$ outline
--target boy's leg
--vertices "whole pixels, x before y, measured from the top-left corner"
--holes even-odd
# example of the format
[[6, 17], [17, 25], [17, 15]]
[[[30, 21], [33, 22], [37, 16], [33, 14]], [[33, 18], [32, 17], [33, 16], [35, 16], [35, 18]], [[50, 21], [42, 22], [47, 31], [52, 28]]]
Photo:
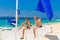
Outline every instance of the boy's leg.
[[34, 38], [36, 38], [36, 28], [33, 29], [34, 34]]
[[20, 39], [24, 39], [24, 33], [25, 29], [23, 29], [22, 32], [22, 38]]
[[26, 29], [26, 28], [22, 30], [22, 38], [20, 39], [24, 39], [24, 33]]

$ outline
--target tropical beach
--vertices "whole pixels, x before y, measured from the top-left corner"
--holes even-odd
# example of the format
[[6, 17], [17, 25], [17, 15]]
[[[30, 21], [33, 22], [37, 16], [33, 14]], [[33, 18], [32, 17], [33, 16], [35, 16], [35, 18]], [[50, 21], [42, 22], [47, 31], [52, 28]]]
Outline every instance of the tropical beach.
[[60, 40], [60, 4], [59, 6], [60, 0], [0, 0], [0, 40]]

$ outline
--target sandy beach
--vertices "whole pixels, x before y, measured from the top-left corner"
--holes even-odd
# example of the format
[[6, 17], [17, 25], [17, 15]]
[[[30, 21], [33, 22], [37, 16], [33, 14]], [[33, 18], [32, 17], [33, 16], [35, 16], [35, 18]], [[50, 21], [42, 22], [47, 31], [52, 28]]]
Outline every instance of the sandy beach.
[[[40, 39], [38, 39], [38, 40], [60, 40], [60, 31], [59, 30], [60, 30], [60, 23], [54, 23], [54, 24], [51, 24], [49, 25], [50, 29], [48, 29], [49, 31], [46, 30], [45, 32], [47, 33], [43, 35], [43, 37], [39, 36]], [[17, 33], [16, 33], [17, 35], [15, 35], [15, 30], [13, 29], [13, 30], [3, 30], [3, 29], [0, 29], [0, 40], [16, 40], [17, 39], [17, 40], [20, 40], [20, 37], [21, 37], [21, 30], [20, 31], [17, 31]], [[33, 32], [32, 32], [32, 29], [31, 30], [27, 30], [25, 31], [25, 36], [24, 37], [26, 38], [24, 40], [34, 40], [34, 37], [33, 37]], [[40, 34], [42, 34], [42, 32], [44, 32], [43, 30], [42, 32], [39, 32]], [[28, 38], [29, 35], [29, 38]], [[38, 35], [37, 36], [38, 37]], [[46, 27], [45, 27], [46, 28]], [[41, 30], [41, 29], [40, 29]], [[45, 29], [44, 30], [45, 30]], [[3, 30], [3, 31], [2, 30]], [[27, 38], [28, 38], [28, 39]], [[37, 39], [36, 40], [37, 40]]]

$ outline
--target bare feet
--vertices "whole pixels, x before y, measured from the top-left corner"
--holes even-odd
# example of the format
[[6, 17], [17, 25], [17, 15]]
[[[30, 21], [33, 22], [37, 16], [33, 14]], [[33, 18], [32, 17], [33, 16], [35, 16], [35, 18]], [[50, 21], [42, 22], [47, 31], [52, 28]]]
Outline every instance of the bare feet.
[[23, 39], [24, 39], [24, 37], [20, 38]]

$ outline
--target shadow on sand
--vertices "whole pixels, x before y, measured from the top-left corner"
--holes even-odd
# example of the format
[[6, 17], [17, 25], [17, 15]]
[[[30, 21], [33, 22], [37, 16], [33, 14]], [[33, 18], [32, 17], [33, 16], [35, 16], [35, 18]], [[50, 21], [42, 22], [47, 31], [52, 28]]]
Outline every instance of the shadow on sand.
[[46, 35], [47, 38], [51, 40], [59, 40], [57, 36], [55, 35]]

